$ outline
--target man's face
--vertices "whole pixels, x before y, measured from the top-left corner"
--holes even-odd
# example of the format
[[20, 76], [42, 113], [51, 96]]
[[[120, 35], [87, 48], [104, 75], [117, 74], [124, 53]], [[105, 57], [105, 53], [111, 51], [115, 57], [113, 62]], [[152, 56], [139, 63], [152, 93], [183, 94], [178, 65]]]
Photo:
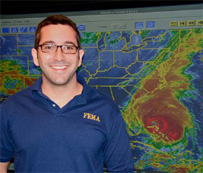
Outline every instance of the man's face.
[[[62, 52], [60, 47], [55, 51], [57, 52], [49, 53], [43, 53], [41, 47], [39, 47], [38, 50], [34, 49], [32, 49], [32, 53], [33, 59], [35, 65], [40, 67], [42, 71], [43, 84], [61, 85], [65, 85], [69, 83], [72, 79], [76, 77], [76, 73], [77, 68], [81, 65], [82, 61], [82, 57], [84, 53], [83, 50], [77, 50], [75, 54], [66, 54]], [[39, 45], [45, 44], [49, 44], [62, 45], [66, 44], [67, 42], [72, 43], [77, 46], [76, 34], [75, 32], [70, 26], [66, 25], [62, 25], [58, 24], [59, 25], [50, 25], [46, 26], [41, 29], [41, 36], [40, 40]]]

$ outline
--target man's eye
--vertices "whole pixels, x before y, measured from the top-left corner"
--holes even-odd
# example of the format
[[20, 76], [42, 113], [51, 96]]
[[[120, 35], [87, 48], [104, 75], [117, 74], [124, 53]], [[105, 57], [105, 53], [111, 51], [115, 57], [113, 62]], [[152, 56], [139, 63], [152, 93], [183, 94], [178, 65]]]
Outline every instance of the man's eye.
[[64, 49], [68, 50], [72, 50], [73, 48], [73, 46], [66, 46], [65, 44]]
[[44, 49], [50, 50], [54, 48], [53, 47], [52, 45], [44, 45]]

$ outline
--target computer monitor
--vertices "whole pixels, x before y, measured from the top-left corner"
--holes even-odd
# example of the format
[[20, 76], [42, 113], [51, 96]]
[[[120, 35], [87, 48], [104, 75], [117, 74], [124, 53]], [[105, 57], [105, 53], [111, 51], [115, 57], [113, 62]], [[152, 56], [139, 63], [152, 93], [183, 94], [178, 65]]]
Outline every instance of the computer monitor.
[[66, 12], [43, 13], [12, 15], [1, 15], [1, 23], [0, 50], [1, 80], [0, 84], [1, 90], [0, 96], [1, 102], [11, 95], [33, 84], [41, 75], [40, 69], [34, 66], [31, 54], [31, 49], [34, 45], [34, 34], [38, 23], [47, 16], [54, 14], [62, 14], [70, 18], [75, 21], [81, 34], [81, 38], [82, 47], [85, 52], [83, 63], [78, 72], [85, 80], [87, 84], [100, 90], [113, 99], [119, 107], [126, 124], [126, 128], [128, 132], [131, 143], [134, 159], [135, 170], [177, 172], [185, 171], [194, 172], [203, 172], [202, 168], [203, 142], [202, 138], [203, 132], [202, 114], [203, 110], [203, 80], [203, 15], [202, 4], [194, 4], [190, 5], [184, 5], [155, 7], [97, 10]]

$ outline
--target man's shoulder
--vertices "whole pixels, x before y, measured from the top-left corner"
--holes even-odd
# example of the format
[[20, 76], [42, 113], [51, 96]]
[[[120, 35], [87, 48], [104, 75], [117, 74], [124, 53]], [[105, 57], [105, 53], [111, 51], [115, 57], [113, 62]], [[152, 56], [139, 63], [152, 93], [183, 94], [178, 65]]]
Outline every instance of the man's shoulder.
[[31, 92], [30, 87], [19, 91], [14, 94], [7, 97], [2, 103], [2, 105], [6, 105], [5, 106], [8, 104], [15, 103], [15, 104], [21, 101], [21, 99], [22, 101], [24, 97], [29, 96], [29, 95]]
[[91, 87], [88, 86], [89, 90], [88, 88], [88, 99], [93, 100], [99, 100], [103, 102], [105, 104], [103, 105], [109, 106], [114, 108], [118, 108], [117, 104], [113, 101], [113, 99], [103, 92], [98, 89]]
[[83, 86], [84, 88], [83, 97], [84, 95], [87, 100], [102, 100], [106, 102], [111, 104], [115, 104], [111, 97], [110, 97], [103, 92], [96, 88], [88, 85], [85, 81], [84, 78], [83, 78], [79, 75], [77, 75], [77, 78], [80, 84], [81, 83]]

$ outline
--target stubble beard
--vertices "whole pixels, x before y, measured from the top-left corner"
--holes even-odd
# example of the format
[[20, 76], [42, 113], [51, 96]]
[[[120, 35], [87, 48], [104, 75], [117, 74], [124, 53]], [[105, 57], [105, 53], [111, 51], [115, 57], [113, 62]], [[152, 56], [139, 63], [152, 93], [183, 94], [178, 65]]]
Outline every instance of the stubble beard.
[[[75, 74], [76, 76], [76, 72], [78, 68], [77, 65], [76, 65], [75, 65], [73, 70], [68, 73], [67, 76], [63, 77], [65, 76], [60, 77], [59, 75], [59, 77], [55, 77], [47, 74], [47, 73], [42, 70], [42, 75], [43, 79], [50, 83], [51, 85], [56, 86], [64, 86], [70, 83], [70, 82], [74, 77]], [[70, 66], [74, 64], [68, 63], [68, 65], [69, 67], [67, 68], [72, 67]], [[78, 59], [77, 63], [78, 65], [79, 59], [79, 57], [77, 57]]]
[[67, 74], [67, 77], [56, 77], [56, 79], [52, 78], [54, 77], [50, 77], [47, 75], [42, 70], [42, 75], [44, 76], [45, 80], [46, 80], [51, 84], [57, 86], [64, 86], [68, 84], [73, 79], [74, 75], [76, 75], [77, 68], [74, 68], [74, 69], [71, 73]]

